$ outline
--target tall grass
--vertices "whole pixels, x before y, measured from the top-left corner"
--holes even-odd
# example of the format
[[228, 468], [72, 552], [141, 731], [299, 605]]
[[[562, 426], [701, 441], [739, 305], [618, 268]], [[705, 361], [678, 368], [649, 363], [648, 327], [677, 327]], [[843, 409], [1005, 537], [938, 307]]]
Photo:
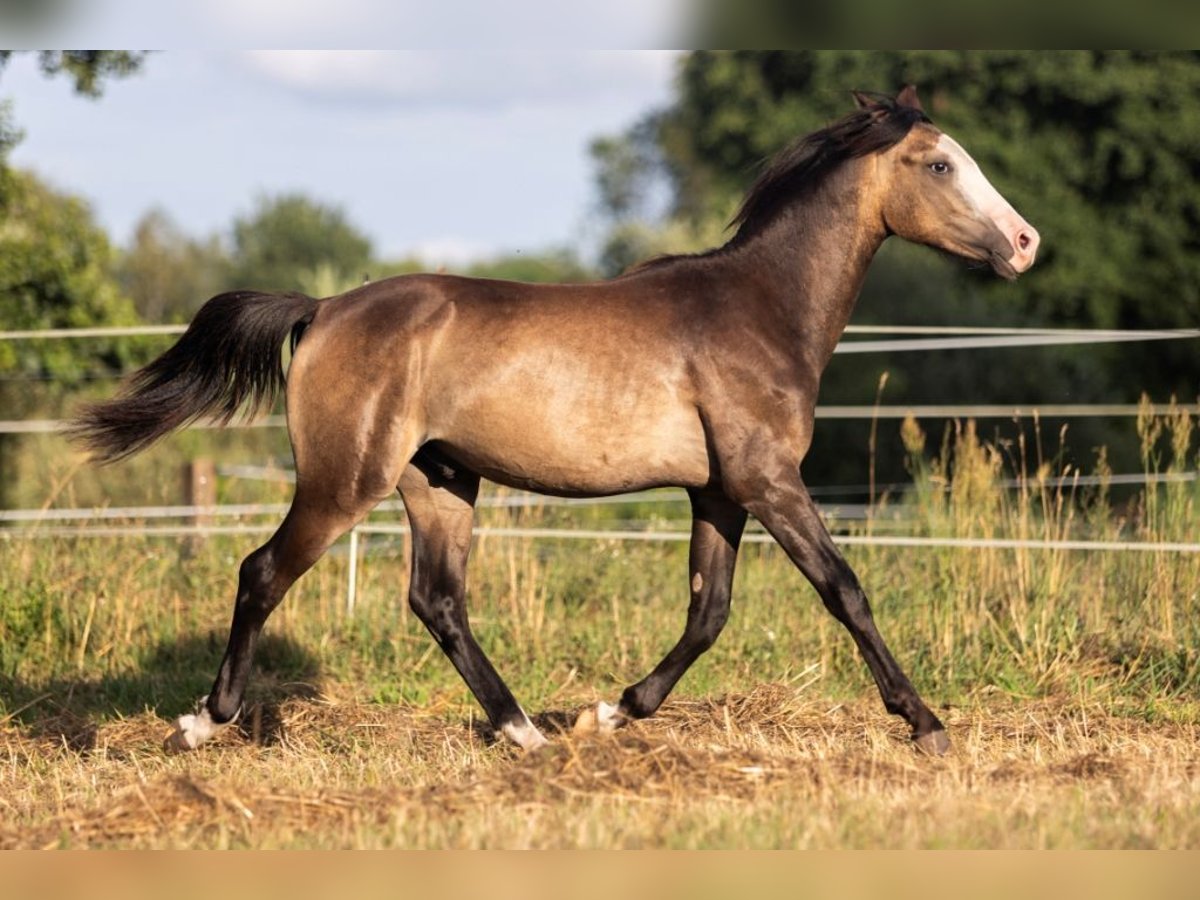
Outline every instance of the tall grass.
[[[165, 757], [158, 748], [167, 722], [207, 691], [224, 647], [239, 562], [263, 537], [245, 533], [189, 542], [171, 538], [0, 540], [0, 845], [312, 847], [676, 846], [681, 847], [1053, 847], [1198, 846], [1200, 795], [1194, 752], [1200, 714], [1199, 554], [852, 546], [845, 550], [870, 596], [883, 634], [921, 691], [950, 728], [956, 751], [939, 762], [914, 757], [902, 722], [886, 717], [853, 644], [776, 545], [744, 544], [736, 577], [733, 616], [717, 645], [692, 668], [660, 715], [609, 740], [556, 736], [551, 749], [523, 757], [480, 740], [476, 703], [406, 604], [408, 540], [364, 538], [355, 614], [345, 611], [348, 558], [342, 542], [302, 579], [266, 627], [243, 729], [184, 759]], [[548, 541], [490, 537], [476, 540], [468, 579], [471, 614], [479, 639], [530, 713], [559, 715], [618, 692], [656, 664], [682, 630], [688, 599], [687, 547], [682, 543]], [[1146, 473], [1169, 479], [1122, 493], [1098, 452], [1088, 483], [1032, 421], [1010, 441], [984, 440], [970, 421], [929, 439], [912, 420], [902, 426], [912, 488], [883, 499], [866, 522], [830, 523], [834, 531], [902, 530], [924, 536], [1195, 542], [1198, 484], [1176, 478], [1196, 473], [1195, 425], [1181, 410], [1157, 417], [1147, 411], [1137, 423]], [[643, 502], [603, 507], [481, 508], [480, 524], [683, 529], [687, 505]], [[72, 461], [46, 451], [43, 503], [73, 505], [98, 496], [99, 482], [76, 483]], [[221, 500], [284, 500], [287, 486], [228, 483]], [[170, 443], [146, 460], [137, 477], [176, 477]], [[178, 499], [154, 482], [136, 488]]]
[[[885, 638], [931, 702], [970, 703], [997, 692], [1018, 699], [1057, 695], [1087, 697], [1142, 715], [1195, 718], [1200, 685], [1199, 554], [1112, 553], [1059, 550], [851, 547], [846, 552], [870, 595]], [[0, 716], [36, 700], [109, 716], [151, 706], [175, 713], [205, 690], [223, 648], [238, 563], [261, 539], [250, 535], [209, 538], [198, 546], [157, 538], [0, 540]], [[688, 604], [685, 545], [483, 538], [476, 542], [469, 575], [469, 602], [479, 638], [527, 706], [534, 708], [613, 695], [648, 671], [680, 634]], [[1097, 486], [1079, 486], [1079, 472], [1045, 447], [1036, 422], [1008, 444], [983, 441], [972, 421], [950, 427], [934, 449], [914, 420], [902, 426], [913, 490], [884, 502], [915, 535], [1039, 539], [1090, 537], [1121, 541], [1196, 540], [1197, 482], [1167, 481], [1114, 501], [1103, 453], [1096, 458]], [[337, 684], [363, 698], [384, 701], [444, 698], [458, 714], [474, 711], [474, 703], [406, 606], [407, 566], [405, 542], [365, 541], [355, 615], [345, 614], [346, 558], [343, 545], [300, 581], [270, 623], [261, 690], [297, 683]], [[679, 687], [684, 694], [707, 694], [819, 672], [821, 688], [835, 699], [873, 692], [855, 648], [776, 546], [747, 544], [738, 563], [733, 616], [724, 636]], [[481, 509], [480, 523], [595, 527], [615, 515], [625, 525], [679, 525], [685, 507], [640, 504], [623, 508]], [[1185, 411], [1138, 419], [1147, 474], [1195, 473], [1195, 427]]]

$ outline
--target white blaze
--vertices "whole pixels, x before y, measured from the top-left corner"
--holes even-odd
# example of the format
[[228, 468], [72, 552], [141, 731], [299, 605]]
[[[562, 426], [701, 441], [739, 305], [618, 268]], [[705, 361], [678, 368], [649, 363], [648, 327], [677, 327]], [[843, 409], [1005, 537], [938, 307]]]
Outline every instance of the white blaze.
[[1023, 271], [1032, 265], [1039, 241], [1038, 233], [1011, 205], [988, 180], [972, 157], [950, 136], [941, 134], [936, 147], [951, 165], [957, 183], [968, 202], [983, 216], [989, 219], [1008, 241], [1015, 251], [1010, 263], [1019, 271]]
[[936, 146], [946, 157], [951, 164], [958, 183], [967, 199], [983, 214], [991, 218], [998, 228], [1005, 232], [1004, 223], [1011, 217], [1021, 219], [1012, 207], [988, 180], [972, 157], [950, 136], [942, 133]]

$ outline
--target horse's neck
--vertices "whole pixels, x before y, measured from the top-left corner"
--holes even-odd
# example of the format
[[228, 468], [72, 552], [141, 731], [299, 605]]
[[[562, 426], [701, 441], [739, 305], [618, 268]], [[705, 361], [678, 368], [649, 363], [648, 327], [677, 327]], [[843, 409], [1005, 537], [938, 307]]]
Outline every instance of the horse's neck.
[[818, 372], [824, 369], [851, 316], [869, 266], [887, 234], [869, 185], [866, 160], [848, 163], [754, 234], [735, 238], [729, 248], [731, 257], [758, 274], [756, 279], [771, 295], [771, 303], [782, 311], [794, 331], [803, 336], [802, 346], [796, 348]]

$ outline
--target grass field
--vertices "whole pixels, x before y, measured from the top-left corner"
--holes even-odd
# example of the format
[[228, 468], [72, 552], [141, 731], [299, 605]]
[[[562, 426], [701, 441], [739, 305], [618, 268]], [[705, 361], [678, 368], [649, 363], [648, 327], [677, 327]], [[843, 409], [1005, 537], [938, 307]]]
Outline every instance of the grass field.
[[[1200, 554], [848, 547], [888, 643], [948, 727], [955, 749], [943, 760], [915, 755], [902, 722], [886, 715], [852, 643], [776, 546], [746, 545], [740, 559], [731, 621], [720, 641], [687, 675], [659, 715], [610, 737], [572, 735], [569, 726], [583, 705], [614, 697], [653, 666], [681, 631], [688, 596], [685, 545], [481, 539], [470, 572], [470, 603], [478, 637], [527, 709], [554, 736], [551, 747], [525, 755], [493, 741], [467, 691], [403, 601], [407, 581], [404, 544], [375, 542], [361, 562], [357, 612], [345, 615], [346, 556], [332, 553], [299, 583], [269, 624], [241, 726], [191, 756], [167, 757], [159, 749], [171, 719], [207, 690], [223, 649], [238, 562], [261, 539], [224, 535], [196, 544], [153, 538], [0, 540], [0, 847], [789, 847], [1200, 847]], [[1195, 482], [1170, 483], [1115, 502], [1103, 486], [1085, 491], [1051, 482], [1062, 470], [1032, 447], [996, 448], [980, 442], [968, 426], [934, 452], [911, 422], [905, 432], [916, 489], [859, 531], [901, 527], [921, 535], [1196, 541], [1199, 494]], [[483, 524], [674, 528], [685, 507], [632, 503], [628, 508], [481, 510]], [[1140, 422], [1148, 471], [1196, 471], [1192, 422], [1182, 415]], [[1001, 485], [1013, 474], [1025, 476], [1017, 491]]]

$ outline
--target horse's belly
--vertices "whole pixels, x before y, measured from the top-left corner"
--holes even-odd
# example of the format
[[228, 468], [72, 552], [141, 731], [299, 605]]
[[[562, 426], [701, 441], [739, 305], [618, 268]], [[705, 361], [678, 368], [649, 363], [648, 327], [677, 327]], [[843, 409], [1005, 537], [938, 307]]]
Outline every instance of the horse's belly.
[[454, 427], [435, 431], [436, 438], [449, 454], [482, 475], [499, 483], [546, 493], [568, 495], [613, 494], [661, 485], [702, 486], [710, 481], [709, 459], [702, 425], [697, 411], [680, 406], [647, 405], [639, 407], [563, 410], [555, 415], [544, 415], [545, 404], [499, 410], [477, 409], [457, 418]]

